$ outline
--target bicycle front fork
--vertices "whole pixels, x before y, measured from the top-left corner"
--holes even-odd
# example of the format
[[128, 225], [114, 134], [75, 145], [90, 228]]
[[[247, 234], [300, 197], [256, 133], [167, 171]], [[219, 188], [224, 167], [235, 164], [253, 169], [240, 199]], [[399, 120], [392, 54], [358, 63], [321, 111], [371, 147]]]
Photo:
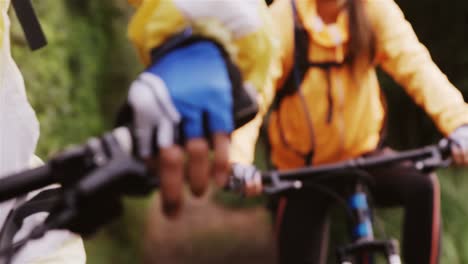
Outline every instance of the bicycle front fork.
[[339, 264], [353, 264], [353, 260], [359, 263], [372, 263], [373, 253], [383, 253], [389, 264], [401, 264], [401, 259], [398, 253], [398, 242], [394, 240], [375, 241], [372, 222], [372, 213], [368, 203], [368, 198], [363, 184], [358, 181], [355, 184], [353, 192], [348, 198], [348, 206], [352, 214], [350, 221], [351, 227], [352, 244], [338, 249], [338, 258]]
[[365, 253], [382, 253], [386, 258], [388, 264], [402, 264], [401, 259], [398, 250], [399, 246], [397, 240], [387, 240], [385, 241], [369, 241], [357, 242], [351, 245], [339, 248], [337, 254], [338, 264], [352, 264], [356, 263], [355, 256], [361, 256]]

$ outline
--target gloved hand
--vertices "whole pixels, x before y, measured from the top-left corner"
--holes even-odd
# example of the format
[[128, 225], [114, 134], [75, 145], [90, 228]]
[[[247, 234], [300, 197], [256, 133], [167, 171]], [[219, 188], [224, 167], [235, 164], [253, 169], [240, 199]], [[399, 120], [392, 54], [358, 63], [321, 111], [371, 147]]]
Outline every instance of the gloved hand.
[[451, 146], [451, 150], [453, 159], [457, 165], [459, 165], [468, 166], [468, 126], [464, 125], [456, 129], [449, 137], [449, 138], [452, 142]]
[[233, 190], [241, 193], [248, 197], [256, 196], [261, 194], [263, 189], [262, 182], [262, 177], [260, 172], [254, 165], [234, 164], [231, 167], [231, 175], [228, 187]]
[[[227, 183], [229, 136], [234, 128], [233, 111], [232, 86], [223, 56], [221, 52], [216, 45], [208, 41], [200, 41], [174, 50], [163, 56], [143, 73], [139, 77], [132, 85], [129, 92], [128, 101], [133, 113], [133, 125], [139, 156], [148, 161], [150, 167], [156, 171], [160, 178], [163, 206], [165, 213], [169, 216], [175, 216], [182, 203], [182, 196], [184, 173], [186, 171], [192, 192], [198, 196], [203, 194], [208, 185], [211, 174], [219, 185], [223, 186]], [[213, 161], [210, 160], [210, 146], [214, 152]], [[187, 155], [187, 171], [183, 166]], [[183, 146], [177, 144], [183, 142]]]

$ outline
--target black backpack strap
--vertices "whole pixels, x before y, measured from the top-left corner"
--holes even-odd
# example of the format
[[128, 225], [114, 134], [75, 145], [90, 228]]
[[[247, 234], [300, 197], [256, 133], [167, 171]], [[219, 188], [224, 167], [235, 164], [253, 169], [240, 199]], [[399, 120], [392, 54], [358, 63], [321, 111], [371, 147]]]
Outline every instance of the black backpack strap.
[[303, 25], [300, 18], [295, 0], [291, 0], [294, 19], [294, 61], [292, 70], [295, 80], [295, 89], [297, 90], [302, 82], [306, 73], [309, 68], [309, 61], [308, 57], [310, 44], [308, 34]]
[[[291, 4], [294, 22], [294, 44], [293, 65], [283, 86], [277, 90], [270, 108], [262, 123], [261, 130], [261, 134], [264, 139], [264, 145], [266, 157], [270, 157], [271, 147], [268, 137], [268, 128], [270, 113], [279, 108], [282, 100], [286, 97], [297, 93], [308, 69], [313, 66], [308, 60], [308, 56], [303, 54], [309, 54], [309, 36], [302, 23], [300, 18], [295, 0], [291, 0]], [[313, 150], [305, 156], [306, 163], [310, 163], [313, 158]], [[274, 167], [269, 158], [267, 164], [270, 169], [274, 168]]]
[[345, 64], [333, 61], [327, 62], [315, 62], [309, 61], [308, 55], [309, 53], [310, 43], [308, 34], [300, 20], [300, 18], [297, 7], [296, 0], [291, 0], [294, 17], [294, 36], [295, 40], [294, 51], [294, 65], [292, 70], [294, 77], [294, 81], [291, 81], [282, 88], [277, 99], [276, 105], [279, 105], [280, 101], [287, 95], [297, 91], [298, 91], [308, 69], [313, 67], [322, 69], [326, 72], [327, 86], [327, 98], [329, 106], [327, 116], [327, 122], [330, 123], [333, 117], [333, 105], [331, 75], [331, 69], [341, 67]]
[[12, 4], [14, 8], [19, 21], [22, 27], [28, 43], [32, 50], [36, 50], [41, 48], [47, 45], [47, 41], [37, 16], [32, 5], [31, 0], [12, 0]]
[[380, 149], [384, 148], [387, 144], [388, 128], [388, 123], [389, 119], [388, 114], [388, 102], [386, 97], [382, 88], [380, 90], [380, 98], [384, 112], [385, 113], [383, 123], [381, 128], [379, 132], [379, 138], [380, 136], [379, 142], [377, 148]]
[[297, 92], [309, 67], [308, 57], [303, 54], [308, 54], [309, 46], [309, 40], [307, 32], [301, 23], [296, 4], [295, 0], [291, 0], [291, 4], [292, 8], [294, 23], [294, 50], [293, 65], [288, 77], [283, 85], [276, 93], [271, 106], [272, 110], [276, 110], [284, 97], [291, 95]]

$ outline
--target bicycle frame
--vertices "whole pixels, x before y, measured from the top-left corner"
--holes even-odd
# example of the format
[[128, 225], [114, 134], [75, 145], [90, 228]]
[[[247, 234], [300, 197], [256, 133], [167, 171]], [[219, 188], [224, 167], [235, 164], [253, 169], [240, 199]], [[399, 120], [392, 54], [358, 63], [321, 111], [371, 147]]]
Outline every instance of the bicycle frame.
[[371, 260], [374, 252], [383, 254], [389, 264], [401, 264], [401, 259], [399, 253], [399, 248], [398, 243], [395, 239], [385, 240], [375, 240], [372, 222], [372, 208], [369, 207], [368, 194], [366, 191], [365, 184], [357, 177], [352, 185], [352, 192], [347, 195], [347, 205], [352, 214], [349, 220], [352, 243], [348, 245], [342, 246], [337, 249], [337, 260], [339, 264], [352, 264], [354, 259], [358, 259], [358, 263], [365, 263], [366, 258]]

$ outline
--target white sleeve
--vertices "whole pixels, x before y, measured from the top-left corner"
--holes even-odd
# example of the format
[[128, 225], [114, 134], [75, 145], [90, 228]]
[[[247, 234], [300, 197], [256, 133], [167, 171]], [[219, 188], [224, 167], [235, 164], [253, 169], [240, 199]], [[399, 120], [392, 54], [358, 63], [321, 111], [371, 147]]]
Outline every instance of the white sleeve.
[[[35, 114], [26, 97], [25, 87], [23, 78], [11, 55], [10, 42], [10, 23], [8, 15], [9, 0], [0, 2], [0, 178], [28, 167], [30, 160], [33, 155], [39, 135], [39, 126]], [[13, 263], [17, 264], [32, 263], [43, 263], [42, 258], [49, 263], [85, 263], [85, 252], [81, 239], [75, 235], [64, 231], [55, 231], [47, 234], [44, 238], [30, 243], [14, 258]], [[46, 213], [39, 213], [26, 218], [22, 229], [18, 234], [18, 238], [46, 218]], [[14, 200], [0, 204], [0, 228], [14, 204]]]
[[5, 6], [1, 4], [0, 9], [0, 35], [0, 176], [27, 167], [29, 159], [33, 155], [39, 135], [39, 126], [34, 112], [27, 99], [24, 84], [23, 78], [16, 64], [11, 56], [9, 32], [10, 23]]

